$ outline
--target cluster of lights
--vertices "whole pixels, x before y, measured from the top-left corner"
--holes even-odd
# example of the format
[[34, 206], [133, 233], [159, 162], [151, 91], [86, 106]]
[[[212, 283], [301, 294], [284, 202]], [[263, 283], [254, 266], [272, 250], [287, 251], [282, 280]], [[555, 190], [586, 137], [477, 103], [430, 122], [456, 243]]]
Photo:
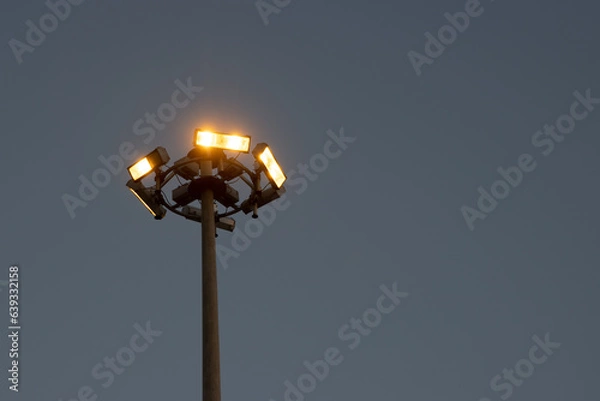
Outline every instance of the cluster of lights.
[[[127, 168], [132, 179], [126, 185], [157, 220], [164, 217], [166, 213], [158, 182], [158, 177], [165, 178], [161, 169], [171, 159], [163, 147], [158, 147], [149, 154]], [[246, 200], [238, 209], [247, 213], [281, 196], [285, 191], [283, 185], [287, 178], [268, 145], [264, 143], [259, 143], [252, 152], [258, 166], [253, 176], [258, 178], [263, 171], [271, 184], [270, 189], [263, 191], [259, 188], [253, 187], [252, 201]], [[250, 153], [251, 138], [249, 136], [220, 133], [197, 129], [194, 134], [194, 147], [201, 149], [214, 149]], [[193, 180], [198, 171], [198, 164], [186, 157], [174, 163], [177, 174], [187, 179]], [[220, 199], [217, 194], [216, 199], [226, 206], [232, 206], [237, 200], [237, 192], [223, 182], [226, 191]], [[157, 174], [157, 187], [147, 188], [141, 183], [142, 179], [153, 172]], [[229, 174], [241, 175], [244, 169], [235, 165], [229, 165]], [[191, 214], [190, 207], [185, 207], [184, 214], [188, 219], [200, 221]], [[184, 204], [193, 199], [186, 199], [186, 192], [181, 195]], [[225, 227], [233, 227], [229, 222], [223, 223]], [[261, 179], [253, 180], [253, 182], [259, 183]], [[260, 193], [264, 196], [255, 196]], [[184, 191], [178, 189], [180, 193]]]

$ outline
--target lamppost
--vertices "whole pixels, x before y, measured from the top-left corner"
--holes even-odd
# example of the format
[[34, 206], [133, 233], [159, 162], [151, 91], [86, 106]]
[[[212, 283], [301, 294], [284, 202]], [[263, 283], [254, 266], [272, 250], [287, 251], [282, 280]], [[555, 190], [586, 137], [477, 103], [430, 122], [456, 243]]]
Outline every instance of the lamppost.
[[[202, 299], [203, 401], [220, 401], [220, 363], [216, 251], [216, 228], [233, 231], [236, 223], [230, 216], [241, 211], [257, 219], [258, 208], [279, 198], [285, 191], [284, 184], [286, 177], [266, 143], [257, 144], [252, 153], [255, 159], [252, 170], [237, 160], [239, 153], [249, 153], [251, 138], [247, 136], [219, 133], [196, 129], [194, 137], [194, 147], [186, 156], [167, 167], [170, 158], [164, 147], [159, 147], [132, 165], [128, 169], [131, 178], [126, 185], [156, 219], [160, 221], [169, 211], [202, 224]], [[230, 185], [238, 178], [250, 187], [249, 197], [238, 205], [240, 193]], [[175, 177], [187, 181], [172, 191], [172, 203], [167, 201], [164, 192], [164, 186]], [[154, 172], [154, 186], [146, 187], [141, 181]], [[261, 172], [268, 178], [268, 185], [261, 187]], [[228, 157], [224, 151], [239, 152], [237, 157]], [[200, 201], [201, 209], [188, 205], [196, 200]]]

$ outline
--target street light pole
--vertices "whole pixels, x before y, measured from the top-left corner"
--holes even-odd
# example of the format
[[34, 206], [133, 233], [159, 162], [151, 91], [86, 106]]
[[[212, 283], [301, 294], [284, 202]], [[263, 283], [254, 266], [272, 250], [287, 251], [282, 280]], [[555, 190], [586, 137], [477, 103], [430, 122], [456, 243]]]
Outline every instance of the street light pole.
[[[214, 198], [213, 189], [207, 186], [202, 189], [201, 197], [202, 217], [202, 340], [203, 362], [202, 366], [203, 378], [203, 401], [221, 401], [220, 380], [220, 356], [218, 310], [218, 297], [216, 255], [216, 232]], [[201, 160], [201, 177], [212, 176], [212, 160]]]
[[[165, 148], [159, 147], [127, 168], [131, 178], [126, 185], [157, 221], [161, 220], [168, 211], [185, 218], [202, 224], [202, 401], [221, 401], [220, 357], [216, 245], [216, 228], [232, 232], [235, 228], [235, 220], [229, 217], [239, 212], [250, 214], [257, 219], [258, 208], [278, 199], [286, 192], [283, 185], [287, 178], [266, 143], [259, 143], [252, 152], [255, 159], [253, 171], [236, 159], [242, 153], [250, 153], [250, 136], [221, 133], [197, 129], [194, 134], [194, 147], [184, 158], [177, 160], [171, 167], [167, 166], [170, 158]], [[230, 185], [239, 179], [247, 184], [251, 191], [247, 199], [239, 204], [239, 192]], [[168, 201], [164, 193], [165, 185], [176, 176], [181, 186], [172, 190], [172, 201]], [[155, 173], [155, 186], [147, 187], [141, 181], [151, 173]], [[264, 173], [270, 183], [262, 187], [260, 177]], [[200, 200], [201, 210], [188, 204]], [[238, 152], [237, 156], [229, 158], [224, 151]], [[185, 184], [181, 182], [182, 178], [189, 181]], [[221, 207], [220, 214], [217, 202]]]

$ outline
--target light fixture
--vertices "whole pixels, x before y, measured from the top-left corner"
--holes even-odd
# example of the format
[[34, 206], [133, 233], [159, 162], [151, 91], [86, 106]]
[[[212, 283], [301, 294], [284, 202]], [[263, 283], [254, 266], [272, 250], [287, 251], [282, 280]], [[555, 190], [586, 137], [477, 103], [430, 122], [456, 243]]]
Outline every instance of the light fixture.
[[[271, 187], [264, 191], [260, 192], [255, 199], [256, 203], [256, 207], [259, 208], [281, 197], [286, 191], [284, 187], [277, 189]], [[246, 200], [240, 205], [240, 209], [246, 214], [254, 211], [254, 203], [250, 199]]]
[[229, 160], [225, 160], [223, 164], [223, 169], [220, 169], [219, 172], [220, 177], [227, 181], [233, 180], [233, 179], [238, 177], [244, 173], [244, 169], [239, 165]]
[[267, 176], [272, 185], [277, 189], [280, 189], [287, 178], [284, 173], [279, 164], [276, 160], [267, 144], [265, 143], [259, 143], [252, 152], [252, 153], [261, 166], [264, 167]]
[[[182, 213], [186, 219], [196, 221], [202, 223], [202, 213], [201, 209], [194, 207], [188, 206], [182, 207]], [[228, 231], [233, 232], [235, 228], [235, 220], [231, 218], [227, 217], [221, 217], [216, 220], [216, 228], [222, 229]]]
[[174, 202], [178, 205], [183, 206], [189, 204], [196, 199], [189, 193], [189, 184], [185, 184], [176, 188], [172, 192], [172, 198]]
[[189, 157], [186, 156], [176, 161], [174, 164], [176, 167], [175, 172], [180, 176], [186, 179], [190, 180], [194, 178], [199, 175], [200, 167], [197, 162], [191, 162]]
[[225, 184], [225, 189], [223, 192], [219, 192], [215, 191], [214, 196], [216, 201], [217, 201], [226, 207], [234, 207], [239, 200], [239, 192], [232, 187], [228, 184]]
[[224, 181], [213, 176], [201, 177], [193, 180], [189, 183], [188, 192], [194, 199], [200, 200], [204, 190], [209, 189], [213, 192], [214, 199], [226, 207], [234, 207], [239, 200], [239, 195], [238, 191]]
[[161, 147], [157, 147], [156, 149], [146, 156], [129, 167], [128, 166], [128, 171], [130, 175], [134, 181], [138, 181], [149, 174], [156, 169], [161, 166], [167, 163], [170, 159], [170, 158], [165, 148]]
[[141, 183], [130, 179], [127, 183], [127, 186], [131, 191], [153, 216], [157, 220], [162, 219], [166, 214], [166, 210], [160, 203], [153, 189], [147, 188]]
[[200, 146], [220, 149], [248, 153], [250, 148], [250, 136], [235, 135], [208, 131], [197, 129], [195, 133], [194, 143], [196, 146]]

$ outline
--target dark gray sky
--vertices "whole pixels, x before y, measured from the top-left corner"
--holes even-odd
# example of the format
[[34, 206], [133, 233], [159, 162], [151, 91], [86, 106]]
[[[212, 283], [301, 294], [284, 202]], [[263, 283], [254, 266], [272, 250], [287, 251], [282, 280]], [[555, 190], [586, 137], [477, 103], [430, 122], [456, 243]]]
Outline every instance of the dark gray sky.
[[[3, 85], [3, 181], [0, 280], [6, 280], [10, 264], [21, 265], [21, 393], [8, 391], [7, 317], [0, 320], [1, 399], [71, 401], [82, 387], [90, 386], [99, 400], [199, 400], [201, 385], [200, 225], [172, 215], [157, 223], [126, 189], [127, 174], [124, 169], [72, 218], [62, 200], [65, 193], [77, 197], [81, 174], [89, 180], [102, 163], [97, 158], [117, 154], [122, 143], [131, 142], [140, 156], [163, 145], [175, 160], [188, 152], [194, 128], [201, 126], [251, 135], [254, 142], [268, 142], [289, 174], [288, 208], [278, 212], [275, 221], [242, 252], [219, 269], [223, 400], [284, 401], [285, 380], [295, 383], [307, 371], [302, 362], [323, 359], [327, 348], [336, 347], [344, 358], [314, 390], [302, 396], [307, 400], [511, 400], [587, 401], [597, 399], [598, 353], [598, 199], [600, 103], [574, 106], [578, 120], [570, 134], [535, 134], [547, 124], [568, 123], [575, 91], [600, 99], [598, 6], [592, 2], [526, 2], [482, 0], [478, 15], [418, 77], [407, 55], [411, 50], [425, 55], [426, 32], [436, 34], [447, 21], [443, 14], [465, 11], [465, 2], [441, 0], [390, 2], [292, 0], [264, 23], [253, 1], [130, 0], [125, 2], [84, 1], [18, 63], [9, 43], [13, 38], [25, 44], [28, 19], [36, 25], [49, 10], [42, 0], [8, 0], [1, 14]], [[477, 219], [470, 231], [460, 207], [477, 208], [479, 185], [489, 192], [500, 176], [496, 169], [516, 166], [521, 154], [530, 154], [537, 165], [484, 220]], [[353, 350], [337, 331], [375, 306], [383, 286], [394, 285], [408, 295]], [[187, 82], [204, 89], [147, 143], [133, 131], [136, 121], [170, 101], [178, 80]], [[162, 333], [109, 385], [91, 375], [94, 366], [119, 353], [146, 322]], [[303, 190], [297, 163], [308, 163], [340, 129], [355, 140]], [[545, 334], [562, 345], [537, 366], [522, 360]], [[536, 366], [532, 375], [521, 381], [493, 377], [516, 367]], [[217, 243], [232, 249], [232, 233], [221, 233]], [[7, 288], [0, 281], [2, 313], [6, 317]], [[242, 215], [236, 219], [241, 233], [250, 217]], [[541, 358], [544, 350], [535, 348], [533, 358]]]

